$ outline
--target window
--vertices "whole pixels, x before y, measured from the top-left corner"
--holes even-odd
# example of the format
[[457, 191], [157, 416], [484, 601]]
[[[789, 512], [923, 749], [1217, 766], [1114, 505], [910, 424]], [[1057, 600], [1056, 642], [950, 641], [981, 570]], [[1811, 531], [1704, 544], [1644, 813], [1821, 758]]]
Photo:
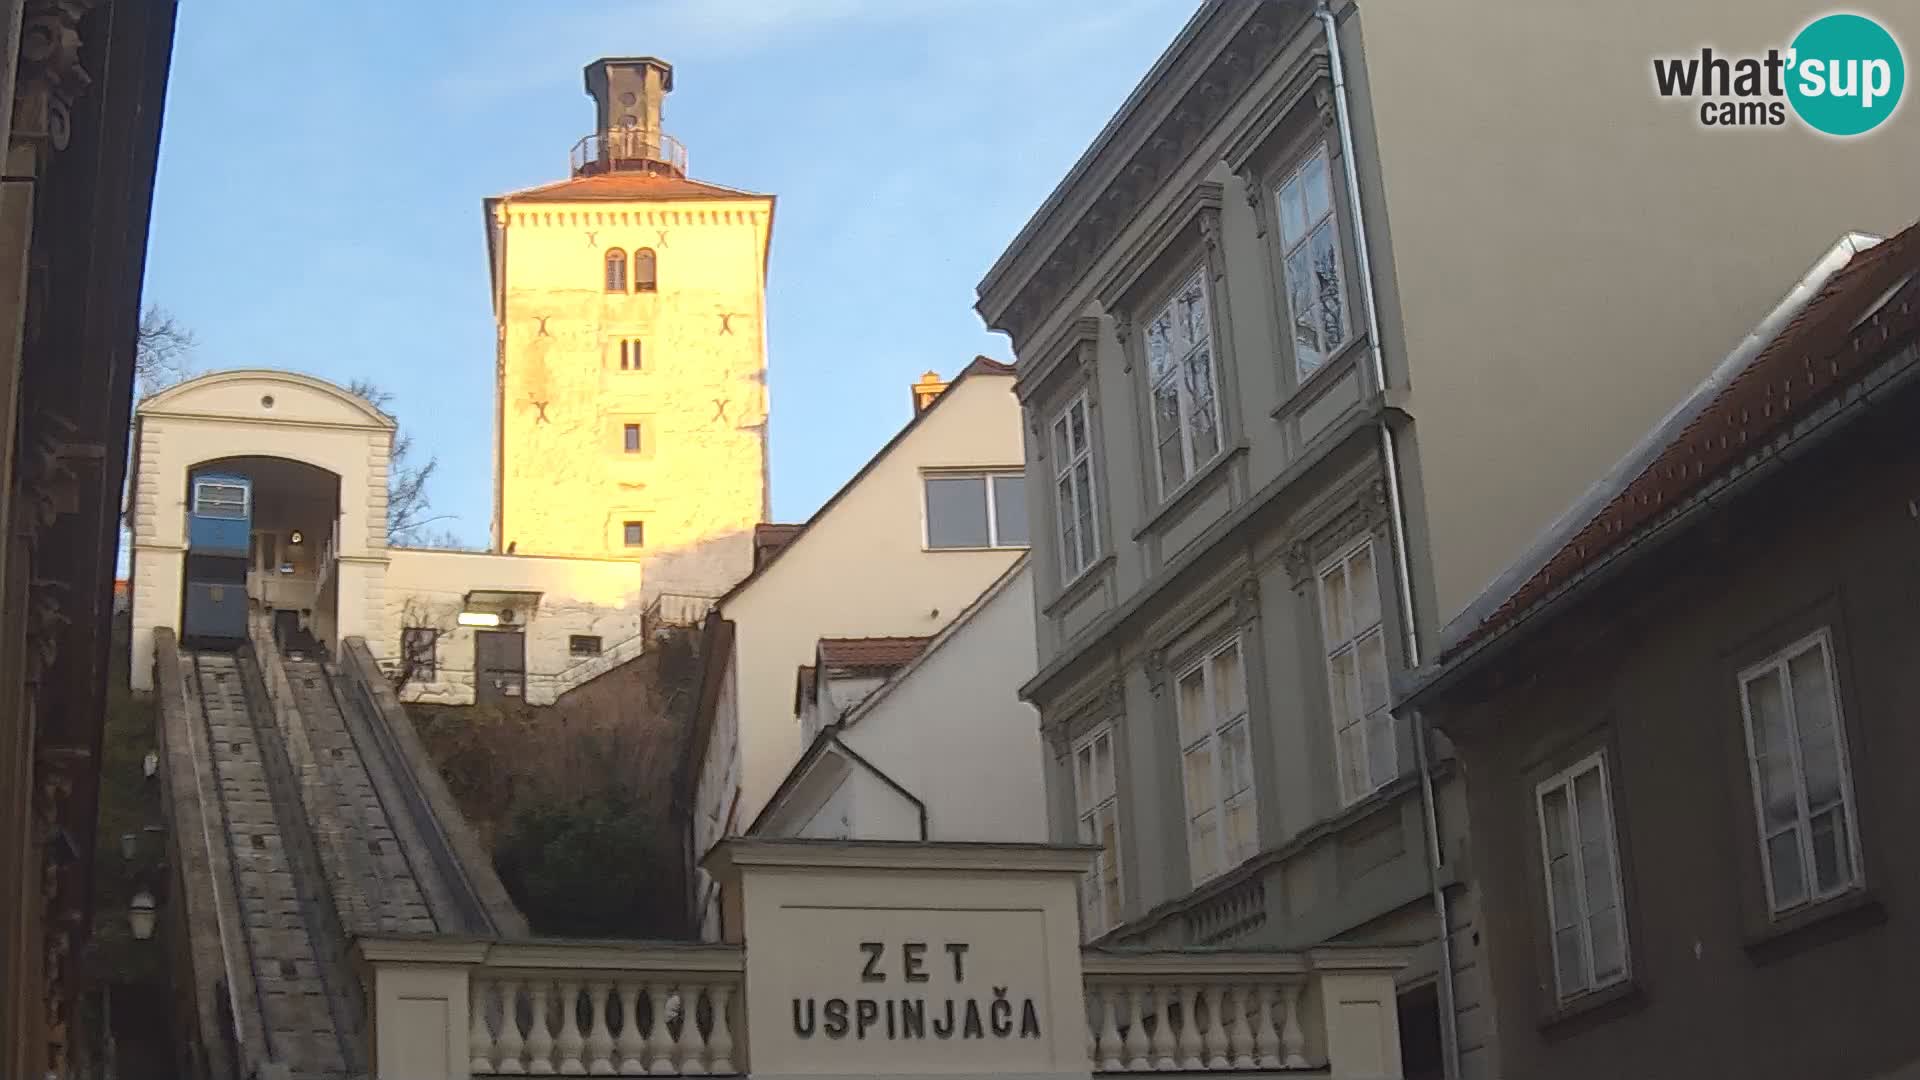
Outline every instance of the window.
[[1597, 753], [1537, 786], [1536, 808], [1541, 830], [1542, 854], [1557, 997], [1563, 1000], [1625, 980], [1628, 973], [1626, 937], [1613, 817], [1604, 756]]
[[657, 263], [654, 251], [648, 247], [634, 251], [634, 292], [655, 292], [657, 285]]
[[1347, 338], [1344, 292], [1328, 152], [1323, 144], [1302, 164], [1281, 181], [1276, 193], [1286, 297], [1292, 321], [1296, 366], [1299, 377], [1305, 379]]
[[932, 549], [1021, 548], [1029, 543], [1023, 472], [930, 475], [925, 478], [926, 545]]
[[605, 291], [624, 293], [627, 288], [627, 270], [625, 253], [618, 249], [610, 249], [605, 256]]
[[1771, 912], [1777, 915], [1860, 886], [1862, 877], [1848, 761], [1829, 636], [1824, 629], [1740, 674], [1740, 685], [1766, 890]]
[[1056, 417], [1052, 426], [1053, 460], [1056, 479], [1058, 523], [1061, 546], [1061, 574], [1063, 581], [1071, 581], [1093, 564], [1099, 553], [1098, 528], [1095, 517], [1093, 483], [1093, 455], [1090, 438], [1087, 396], [1081, 394]]
[[432, 628], [408, 627], [402, 630], [401, 647], [403, 666], [411, 671], [413, 677], [431, 679], [436, 675], [437, 630]]
[[248, 489], [242, 484], [232, 482], [211, 480], [200, 480], [194, 484], [194, 515], [203, 517], [233, 520], [244, 520], [247, 516]]
[[639, 338], [620, 338], [620, 371], [640, 371], [642, 354]]
[[1221, 450], [1205, 271], [1197, 269], [1146, 327], [1146, 337], [1155, 447], [1162, 498], [1174, 491]]
[[1206, 657], [1180, 674], [1177, 683], [1177, 711], [1188, 827], [1188, 851], [1192, 880], [1196, 885], [1229, 870], [1257, 852], [1256, 809], [1245, 686], [1240, 643], [1237, 637], [1210, 652]]
[[1082, 927], [1089, 940], [1120, 924], [1123, 897], [1120, 871], [1119, 830], [1112, 731], [1104, 726], [1076, 743], [1073, 754], [1073, 779], [1079, 843], [1099, 846], [1094, 866], [1083, 878], [1081, 887]]
[[602, 651], [602, 638], [596, 635], [570, 635], [569, 640], [569, 654], [574, 657], [592, 657], [600, 655]]
[[626, 547], [635, 548], [644, 546], [644, 523], [640, 521], [625, 521], [623, 525], [623, 542]]
[[623, 448], [625, 453], [634, 454], [640, 453], [642, 448], [642, 432], [641, 425], [636, 423], [628, 423], [623, 426]]
[[1321, 568], [1318, 580], [1341, 799], [1344, 806], [1368, 795], [1398, 776], [1395, 726], [1389, 709], [1388, 672], [1378, 586], [1371, 538], [1365, 539]]

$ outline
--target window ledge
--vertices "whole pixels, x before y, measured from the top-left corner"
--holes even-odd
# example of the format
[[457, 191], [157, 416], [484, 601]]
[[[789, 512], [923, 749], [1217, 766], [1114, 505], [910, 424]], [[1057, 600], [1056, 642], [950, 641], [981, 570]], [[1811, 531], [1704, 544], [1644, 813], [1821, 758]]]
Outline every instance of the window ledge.
[[922, 551], [929, 554], [979, 552], [1025, 552], [1029, 550], [1030, 545], [988, 545], [984, 546], [923, 546]]
[[1632, 978], [1586, 993], [1553, 1006], [1539, 1021], [1538, 1028], [1544, 1036], [1557, 1039], [1646, 1006], [1646, 996], [1642, 985]]
[[1748, 934], [1743, 944], [1750, 958], [1756, 963], [1765, 964], [1884, 923], [1887, 913], [1879, 895], [1871, 888], [1859, 888], [1798, 910], [1776, 919], [1763, 929]]
[[1270, 414], [1276, 420], [1282, 420], [1292, 414], [1302, 410], [1332, 384], [1357, 368], [1359, 358], [1367, 353], [1369, 346], [1368, 336], [1363, 332], [1357, 334], [1341, 347], [1305, 380], [1297, 384], [1291, 393], [1284, 397]]
[[1211, 481], [1234, 461], [1248, 452], [1247, 444], [1243, 441], [1232, 444], [1174, 491], [1131, 537], [1137, 542], [1158, 531], [1170, 519], [1191, 506], [1198, 498], [1198, 493], [1209, 486]]
[[1094, 590], [1099, 582], [1104, 579], [1106, 570], [1116, 561], [1116, 556], [1110, 552], [1096, 559], [1065, 584], [1055, 596], [1041, 610], [1043, 615], [1050, 617], [1056, 614], [1059, 609], [1072, 604]]

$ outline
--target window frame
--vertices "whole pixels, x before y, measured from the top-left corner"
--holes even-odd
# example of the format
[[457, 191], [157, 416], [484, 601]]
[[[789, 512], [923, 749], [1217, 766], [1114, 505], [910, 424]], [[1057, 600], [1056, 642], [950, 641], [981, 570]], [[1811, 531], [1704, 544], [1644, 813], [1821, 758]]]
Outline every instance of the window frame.
[[[1282, 319], [1281, 334], [1293, 359], [1295, 385], [1303, 384], [1327, 366], [1358, 335], [1352, 315], [1350, 280], [1341, 208], [1342, 180], [1335, 172], [1333, 147], [1323, 138], [1311, 140], [1266, 186], [1265, 196], [1271, 205], [1276, 272]], [[1331, 229], [1341, 326], [1340, 340], [1319, 342], [1319, 357], [1309, 366], [1303, 364], [1295, 331], [1299, 314], [1293, 310], [1293, 297], [1288, 271], [1289, 258], [1297, 251], [1311, 247], [1314, 236], [1324, 224]], [[1327, 206], [1324, 215], [1309, 220], [1297, 243], [1289, 244], [1282, 192], [1318, 161], [1326, 168]], [[1323, 324], [1315, 323], [1316, 337], [1325, 329]]]
[[625, 294], [629, 286], [629, 271], [627, 255], [624, 250], [616, 247], [607, 249], [603, 259], [603, 292]]
[[[412, 665], [414, 677], [437, 678], [437, 649], [440, 630], [434, 627], [402, 626], [400, 641], [401, 661], [402, 666]], [[416, 644], [423, 637], [425, 642], [424, 657], [416, 655]]]
[[[591, 658], [601, 656], [605, 650], [602, 636], [586, 634], [570, 634], [568, 641], [568, 653], [571, 658]], [[582, 651], [582, 644], [591, 642], [590, 650]]]
[[[1161, 505], [1169, 502], [1229, 450], [1222, 394], [1220, 345], [1211, 266], [1207, 257], [1198, 257], [1185, 264], [1188, 269], [1174, 277], [1175, 282], [1138, 330], [1147, 417], [1146, 463]], [[1157, 377], [1153, 367], [1152, 328], [1163, 315], [1171, 318], [1188, 287], [1197, 283], [1200, 291], [1200, 309], [1205, 312], [1208, 333], [1204, 345], [1207, 356], [1206, 370], [1216, 446], [1204, 459], [1194, 453], [1191, 392], [1183, 375], [1192, 357], [1202, 346], [1192, 345], [1180, 356], [1170, 358], [1165, 377]], [[1178, 480], [1169, 484], [1159, 454], [1163, 442], [1157, 398], [1161, 385], [1173, 384], [1179, 428], [1177, 435], [1184, 470]]]
[[[1005, 477], [1019, 477], [1024, 485], [1026, 472], [1024, 468], [1007, 467], [957, 470], [924, 470], [921, 474], [923, 545], [925, 551], [1017, 551], [1031, 549], [1032, 523], [1030, 517], [1027, 525], [1028, 539], [1021, 543], [1002, 543], [999, 534], [998, 512], [994, 492], [994, 479]], [[929, 482], [935, 480], [960, 480], [981, 478], [987, 517], [987, 543], [983, 545], [936, 545], [932, 534], [932, 520]], [[1022, 489], [1023, 505], [1027, 493]]]
[[[1094, 864], [1082, 878], [1080, 899], [1083, 937], [1092, 941], [1124, 923], [1126, 895], [1125, 877], [1124, 832], [1120, 809], [1118, 734], [1112, 722], [1101, 722], [1075, 738], [1069, 749], [1068, 766], [1074, 803], [1076, 836], [1080, 843], [1101, 846]], [[1103, 740], [1107, 745], [1107, 760], [1110, 770], [1107, 794], [1089, 801], [1082, 785], [1079, 756]], [[1099, 822], [1103, 812], [1111, 812], [1114, 838], [1111, 868], [1107, 864], [1108, 854], [1100, 837]], [[1101, 915], [1098, 924], [1090, 917], [1089, 893], [1098, 891], [1098, 902], [1090, 907]], [[1100, 760], [1094, 754], [1090, 759], [1089, 770]], [[1110, 876], [1113, 883], [1111, 894], [1106, 887], [1106, 879]]]
[[642, 424], [635, 422], [626, 422], [622, 421], [622, 453], [629, 455], [639, 455], [643, 453], [644, 445], [644, 432]]
[[[1858, 802], [1855, 791], [1839, 668], [1831, 627], [1825, 625], [1769, 653], [1766, 657], [1739, 670], [1735, 682], [1740, 701], [1744, 763], [1752, 804], [1757, 863], [1769, 923], [1777, 924], [1865, 888], [1866, 882]], [[1820, 892], [1812, 844], [1812, 820], [1790, 664], [1794, 659], [1817, 648], [1825, 664], [1838, 769], [1840, 803], [1848, 836], [1849, 873], [1841, 885], [1824, 893]], [[1793, 903], [1782, 905], [1776, 895], [1768, 829], [1755, 743], [1749, 684], [1777, 674], [1784, 692], [1782, 699], [1789, 727], [1796, 816], [1791, 828], [1797, 835], [1804, 895]]]
[[642, 338], [621, 337], [619, 341], [619, 369], [623, 371], [644, 371], [644, 343]]
[[[1391, 686], [1392, 662], [1388, 647], [1386, 594], [1380, 589], [1379, 546], [1369, 531], [1342, 545], [1317, 565], [1314, 575], [1322, 648], [1322, 668], [1326, 679], [1340, 806], [1352, 806], [1388, 786], [1405, 771], [1400, 755], [1398, 723], [1393, 719]], [[1364, 689], [1365, 680], [1360, 668], [1361, 643], [1370, 635], [1379, 636], [1383, 687], [1387, 689], [1380, 707], [1370, 712], [1364, 709], [1364, 700], [1347, 702], [1347, 709], [1355, 714], [1347, 725], [1341, 726], [1338, 698], [1344, 690], [1336, 676], [1335, 662], [1342, 654], [1354, 657], [1353, 667], [1356, 687]], [[1353, 618], [1352, 563], [1361, 550], [1367, 551], [1375, 600], [1375, 621], [1366, 627], [1357, 627]], [[1384, 779], [1372, 776], [1372, 738], [1366, 726], [1376, 713], [1387, 716], [1386, 737], [1392, 749], [1392, 770]], [[1349, 791], [1344, 733], [1350, 727], [1359, 727], [1365, 759], [1367, 784], [1363, 790]], [[1348, 629], [1347, 636], [1335, 642], [1327, 584], [1330, 571], [1341, 571], [1347, 608], [1342, 617]]]
[[[1179, 770], [1190, 883], [1197, 887], [1229, 873], [1260, 851], [1260, 808], [1258, 773], [1254, 759], [1251, 695], [1247, 667], [1247, 634], [1237, 630], [1213, 641], [1175, 671], [1170, 681], [1175, 716], [1176, 766]], [[1229, 652], [1236, 652], [1240, 686], [1240, 711], [1223, 719], [1210, 713], [1218, 699], [1214, 671], [1215, 661]], [[1223, 734], [1238, 725], [1244, 729], [1247, 787], [1228, 792], [1224, 756], [1219, 749]], [[1184, 722], [1182, 684], [1197, 671], [1202, 676], [1202, 695], [1210, 712], [1203, 733], [1190, 741], [1186, 733], [1188, 725]], [[1188, 784], [1187, 757], [1204, 746], [1210, 751], [1213, 804], [1197, 811]], [[1248, 850], [1238, 853], [1228, 846], [1228, 809], [1243, 793], [1254, 830]], [[1215, 816], [1215, 866], [1204, 873], [1196, 859], [1195, 823], [1208, 812]]]
[[[194, 480], [193, 487], [192, 516], [218, 520], [250, 521], [251, 516], [251, 488], [249, 484], [232, 480], [202, 477]], [[207, 513], [203, 493], [210, 489], [234, 490], [240, 493], [237, 515]], [[232, 504], [216, 502], [216, 506]]]
[[[1540, 858], [1539, 869], [1546, 919], [1548, 977], [1555, 1003], [1562, 1008], [1589, 995], [1633, 981], [1632, 942], [1620, 848], [1616, 802], [1605, 748], [1591, 752], [1533, 786], [1533, 813]], [[1596, 972], [1593, 950], [1592, 915], [1587, 906], [1588, 892], [1579, 848], [1582, 839], [1575, 782], [1588, 773], [1598, 771], [1598, 789], [1604, 804], [1605, 838], [1614, 909], [1618, 914], [1621, 959], [1619, 972], [1603, 979]], [[1574, 894], [1579, 903], [1578, 928], [1584, 984], [1572, 990], [1561, 987], [1558, 924], [1552, 875], [1552, 859], [1545, 804], [1549, 793], [1564, 792], [1570, 828], [1569, 847], [1575, 879]]]
[[[1046, 451], [1051, 459], [1061, 459], [1059, 449], [1064, 445], [1067, 451], [1065, 460], [1052, 460], [1053, 484], [1049, 495], [1056, 515], [1054, 532], [1060, 564], [1060, 575], [1063, 586], [1075, 582], [1101, 560], [1103, 541], [1097, 491], [1098, 454], [1094, 448], [1095, 436], [1091, 396], [1083, 386], [1056, 412], [1047, 427]], [[1075, 408], [1080, 409], [1084, 437], [1080, 446], [1073, 445], [1071, 415]], [[1067, 532], [1070, 526], [1086, 554], [1083, 560], [1069, 549]], [[1060, 489], [1064, 482], [1075, 505], [1062, 506]], [[1082, 463], [1086, 466], [1084, 483], [1075, 474]], [[1083, 520], [1087, 527], [1083, 532], [1079, 527]], [[1084, 538], [1089, 532], [1092, 538], [1089, 544]]]
[[631, 288], [634, 293], [653, 293], [658, 291], [658, 259], [654, 250], [648, 246], [634, 249], [632, 260]]
[[[639, 549], [645, 547], [644, 519], [623, 519], [621, 527], [622, 547], [628, 549]], [[638, 541], [631, 539], [637, 531]]]

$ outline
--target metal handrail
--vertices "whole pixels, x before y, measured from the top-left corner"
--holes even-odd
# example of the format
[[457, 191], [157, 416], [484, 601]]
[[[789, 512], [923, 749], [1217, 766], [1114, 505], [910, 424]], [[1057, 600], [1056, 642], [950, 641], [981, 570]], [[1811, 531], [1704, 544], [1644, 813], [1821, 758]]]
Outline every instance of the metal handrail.
[[639, 128], [616, 128], [591, 134], [579, 140], [570, 151], [570, 166], [573, 174], [619, 170], [625, 168], [643, 168], [650, 164], [663, 164], [684, 177], [687, 170], [688, 158], [685, 146], [676, 138], [661, 131]]

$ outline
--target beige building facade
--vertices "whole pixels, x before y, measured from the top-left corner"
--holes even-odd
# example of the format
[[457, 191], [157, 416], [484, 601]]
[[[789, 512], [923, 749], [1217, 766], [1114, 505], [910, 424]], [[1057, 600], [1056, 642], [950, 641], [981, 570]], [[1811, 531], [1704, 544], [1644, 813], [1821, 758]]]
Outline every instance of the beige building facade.
[[1658, 97], [1650, 65], [1656, 56], [1786, 45], [1809, 13], [1774, 0], [1728, 9], [1650, 4], [1473, 11], [1408, 2], [1312, 4], [1206, 2], [981, 283], [979, 311], [1015, 341], [1031, 484], [1039, 672], [1023, 690], [1042, 713], [1055, 839], [1100, 843], [1109, 887], [1089, 932], [1120, 943], [1307, 945], [1326, 940], [1424, 942], [1400, 977], [1409, 1075], [1492, 1076], [1490, 1016], [1478, 967], [1476, 901], [1462, 874], [1467, 840], [1462, 784], [1446, 753], [1390, 714], [1392, 680], [1467, 600], [1779, 300], [1778, 265], [1810, 265], [1851, 229], [1889, 233], [1919, 212], [1920, 131], [1908, 110], [1872, 136], [1842, 143], [1797, 127], [1737, 132], [1703, 130], [1694, 106]]
[[244, 586], [251, 616], [312, 640], [336, 657], [348, 638], [363, 638], [383, 669], [399, 677], [403, 699], [462, 705], [495, 700], [543, 705], [644, 650], [648, 597], [642, 594], [642, 565], [630, 560], [529, 556], [394, 547], [388, 543], [386, 499], [394, 421], [364, 400], [323, 380], [283, 371], [239, 370], [204, 375], [154, 396], [136, 408], [129, 504], [133, 618], [131, 679], [136, 690], [153, 690], [155, 630], [192, 634], [186, 615], [189, 516], [195, 475], [208, 470], [251, 480], [249, 553]]
[[685, 149], [659, 128], [661, 100], [672, 87], [672, 67], [653, 58], [596, 60], [585, 74], [599, 114], [597, 132], [575, 146], [569, 179], [485, 200], [488, 252], [498, 340], [494, 547], [500, 551], [641, 562], [654, 589], [717, 596], [751, 569], [751, 531], [768, 513], [765, 286], [774, 199], [687, 178]]
[[[946, 626], [1010, 568], [1025, 551], [1024, 494], [1012, 494], [1022, 477], [1018, 402], [1011, 391], [1014, 375], [1005, 365], [978, 358], [940, 392], [805, 524], [763, 553], [755, 570], [719, 600], [706, 625], [703, 686], [687, 764], [692, 787], [691, 855], [697, 860], [724, 838], [744, 834], [806, 749], [799, 714], [795, 673], [815, 661], [821, 639], [835, 637], [930, 637]], [[711, 935], [718, 932], [717, 881], [697, 869], [694, 902]], [[988, 517], [995, 496], [1010, 514], [1001, 520]]]

